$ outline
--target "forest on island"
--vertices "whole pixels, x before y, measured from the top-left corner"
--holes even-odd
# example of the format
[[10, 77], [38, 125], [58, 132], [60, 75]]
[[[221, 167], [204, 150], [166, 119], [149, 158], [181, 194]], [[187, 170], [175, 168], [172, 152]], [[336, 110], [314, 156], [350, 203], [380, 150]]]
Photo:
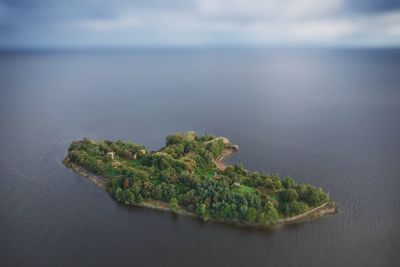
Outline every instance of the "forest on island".
[[103, 176], [107, 178], [107, 189], [117, 201], [128, 204], [138, 204], [148, 201], [157, 200], [168, 204], [172, 212], [178, 213], [183, 210], [194, 214], [205, 221], [209, 220], [258, 224], [267, 224], [274, 223], [277, 219], [294, 216], [305, 212], [328, 201], [328, 196], [323, 190], [308, 184], [297, 184], [294, 179], [288, 176], [282, 178], [275, 174], [268, 174], [247, 171], [242, 165], [231, 165], [220, 171], [215, 164], [215, 160], [227, 149], [232, 149], [232, 144], [225, 142], [220, 138], [210, 135], [199, 136], [192, 132], [175, 134], [167, 136], [165, 146], [157, 151], [149, 151], [144, 146], [125, 141], [94, 141], [88, 138], [72, 142], [68, 150], [66, 161], [74, 163], [93, 173]]

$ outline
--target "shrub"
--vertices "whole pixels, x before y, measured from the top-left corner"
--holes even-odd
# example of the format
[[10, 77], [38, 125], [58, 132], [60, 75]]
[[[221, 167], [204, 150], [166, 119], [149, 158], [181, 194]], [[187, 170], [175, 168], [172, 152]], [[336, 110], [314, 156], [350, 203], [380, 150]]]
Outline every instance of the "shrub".
[[179, 206], [178, 207], [178, 202], [176, 198], [171, 198], [169, 204], [170, 208], [173, 213], [176, 213]]
[[282, 201], [287, 202], [292, 202], [297, 200], [299, 196], [296, 190], [292, 188], [290, 188], [281, 192], [281, 197]]

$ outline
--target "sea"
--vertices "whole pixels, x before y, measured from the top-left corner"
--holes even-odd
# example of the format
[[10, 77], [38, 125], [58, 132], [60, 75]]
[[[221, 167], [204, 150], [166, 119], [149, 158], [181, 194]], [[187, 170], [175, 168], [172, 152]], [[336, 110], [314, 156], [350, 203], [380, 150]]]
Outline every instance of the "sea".
[[[124, 50], [1, 50], [0, 58], [0, 266], [210, 266], [399, 266], [400, 258], [400, 49], [203, 48], [157, 49]], [[162, 147], [168, 134], [193, 130], [200, 134], [211, 134], [228, 137], [240, 150], [226, 161], [230, 164], [243, 164], [248, 170], [293, 177], [296, 181], [322, 187], [338, 205], [339, 213], [316, 220], [269, 230], [251, 229], [201, 221], [164, 212], [121, 205], [89, 180], [72, 172], [62, 164], [70, 142], [87, 137], [94, 139], [123, 140], [145, 145], [148, 149], [156, 150]]]

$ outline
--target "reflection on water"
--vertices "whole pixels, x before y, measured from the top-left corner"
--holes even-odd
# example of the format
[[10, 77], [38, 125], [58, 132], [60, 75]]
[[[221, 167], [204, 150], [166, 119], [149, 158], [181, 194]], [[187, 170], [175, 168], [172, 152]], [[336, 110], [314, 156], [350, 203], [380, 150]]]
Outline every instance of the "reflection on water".
[[[395, 266], [399, 259], [400, 155], [400, 52], [396, 50], [333, 51], [291, 50], [253, 50], [205, 51], [147, 51], [104, 53], [4, 53], [0, 55], [0, 166], [0, 235], [1, 239], [0, 260], [8, 265], [42, 265], [134, 264], [140, 266], [261, 266]], [[61, 163], [70, 141], [87, 136], [97, 139], [122, 139], [144, 144], [152, 150], [164, 145], [164, 137], [169, 133], [188, 130], [227, 136], [242, 149], [230, 161], [243, 163], [251, 169], [294, 176], [299, 181], [324, 187], [339, 204], [340, 213], [320, 220], [270, 231], [251, 230], [217, 224], [204, 224], [199, 221], [150, 210], [129, 208], [118, 204], [89, 181], [67, 170]]]

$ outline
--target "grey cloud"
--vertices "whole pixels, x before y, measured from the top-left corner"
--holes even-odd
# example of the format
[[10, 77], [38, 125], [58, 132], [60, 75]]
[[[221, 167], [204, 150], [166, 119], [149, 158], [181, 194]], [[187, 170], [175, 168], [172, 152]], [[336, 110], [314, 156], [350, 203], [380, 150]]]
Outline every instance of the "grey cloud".
[[349, 0], [351, 1], [346, 1], [346, 5], [350, 11], [356, 12], [359, 13], [378, 13], [390, 11], [396, 9], [400, 9], [400, 1], [398, 0], [371, 0], [373, 1], [365, 0]]
[[[292, 42], [291, 35], [298, 34], [295, 38], [309, 38], [308, 42], [314, 42], [309, 36], [330, 31], [332, 39], [327, 40], [333, 44], [341, 42], [344, 35], [361, 35], [353, 24], [362, 29], [362, 36], [371, 36], [365, 39], [381, 38], [383, 43], [387, 39], [400, 45], [400, 31], [396, 24], [398, 17], [385, 18], [386, 14], [400, 9], [400, 1], [380, 0], [344, 0], [338, 9], [331, 10], [326, 3], [336, 3], [335, 0], [314, 3], [322, 6], [325, 12], [319, 13], [318, 9], [310, 13], [305, 12], [297, 25], [293, 21], [291, 10], [284, 16], [279, 12], [270, 9], [266, 3], [273, 3], [266, 1], [253, 1], [253, 6], [249, 9], [248, 0], [236, 0], [239, 4], [239, 8], [232, 10], [229, 1], [217, 0], [224, 4], [215, 12], [201, 10], [200, 0], [122, 0], [118, 1], [108, 0], [0, 0], [0, 45], [49, 45], [61, 43], [67, 44], [94, 43], [107, 44], [112, 37], [112, 44], [131, 45], [156, 42], [158, 44], [173, 42], [177, 44], [192, 40], [199, 40], [210, 44], [240, 40], [251, 44], [264, 42], [263, 35], [268, 35], [266, 39], [278, 42], [280, 37], [286, 42]], [[371, 32], [366, 25], [369, 17], [388, 28], [378, 28]], [[273, 4], [285, 13], [287, 6], [275, 5], [281, 2], [277, 1]], [[391, 34], [377, 38], [376, 32], [387, 32]], [[316, 8], [312, 6], [300, 6], [300, 10], [310, 8]], [[303, 1], [291, 2], [298, 5]], [[298, 27], [304, 27], [300, 32]], [[376, 16], [383, 16], [378, 20]], [[210, 0], [209, 5], [215, 2]], [[245, 10], [240, 9], [242, 4]], [[281, 33], [278, 29], [284, 29]]]

